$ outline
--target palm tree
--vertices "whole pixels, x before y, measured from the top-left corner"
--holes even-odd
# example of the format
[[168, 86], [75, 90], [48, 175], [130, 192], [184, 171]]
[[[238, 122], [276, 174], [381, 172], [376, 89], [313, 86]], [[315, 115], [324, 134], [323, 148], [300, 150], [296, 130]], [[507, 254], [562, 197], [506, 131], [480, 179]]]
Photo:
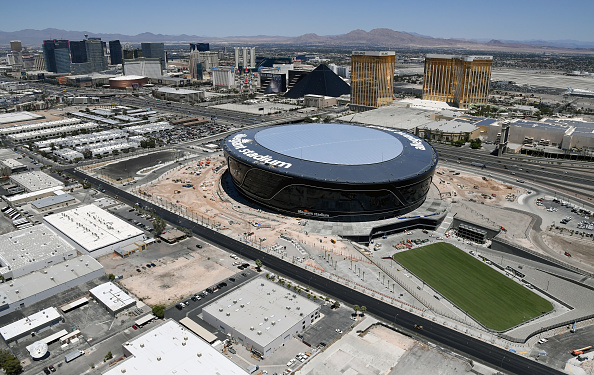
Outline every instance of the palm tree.
[[262, 271], [261, 270], [262, 265], [262, 261], [259, 259], [258, 259], [255, 261], [258, 272]]
[[353, 308], [355, 312], [355, 316], [358, 315], [358, 311], [360, 310], [360, 306], [358, 305], [354, 305]]
[[367, 310], [366, 306], [361, 306], [360, 309], [362, 315], [364, 315]]

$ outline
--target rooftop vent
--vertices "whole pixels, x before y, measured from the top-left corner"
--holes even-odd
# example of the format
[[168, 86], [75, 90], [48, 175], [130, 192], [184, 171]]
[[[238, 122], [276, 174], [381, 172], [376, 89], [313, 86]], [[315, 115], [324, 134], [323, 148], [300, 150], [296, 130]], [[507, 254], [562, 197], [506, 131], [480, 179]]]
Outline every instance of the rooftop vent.
[[201, 357], [202, 355], [199, 351], [197, 354], [198, 357]]
[[262, 334], [262, 331], [257, 331], [257, 334], [260, 335]]
[[161, 358], [159, 355], [157, 358], [157, 361], [160, 361], [161, 359]]

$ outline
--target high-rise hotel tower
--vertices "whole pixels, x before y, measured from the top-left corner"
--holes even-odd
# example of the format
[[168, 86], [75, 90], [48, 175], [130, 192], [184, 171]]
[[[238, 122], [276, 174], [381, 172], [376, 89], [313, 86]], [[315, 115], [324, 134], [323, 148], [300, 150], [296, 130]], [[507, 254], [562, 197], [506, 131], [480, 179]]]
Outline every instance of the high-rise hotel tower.
[[354, 51], [352, 54], [351, 77], [351, 108], [362, 110], [380, 107], [392, 104], [393, 99], [394, 81], [395, 51]]
[[426, 55], [425, 63], [423, 89], [423, 99], [446, 102], [457, 107], [464, 108], [468, 108], [472, 103], [481, 104], [486, 104], [488, 99], [488, 95], [490, 84], [493, 56], [460, 56], [433, 54]]

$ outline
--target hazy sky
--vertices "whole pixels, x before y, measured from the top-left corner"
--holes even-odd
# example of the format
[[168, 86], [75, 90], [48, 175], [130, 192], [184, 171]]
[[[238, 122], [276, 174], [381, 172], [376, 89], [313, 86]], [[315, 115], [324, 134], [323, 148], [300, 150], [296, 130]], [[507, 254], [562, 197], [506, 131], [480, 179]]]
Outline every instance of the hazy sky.
[[221, 0], [201, 1], [190, 0], [184, 1], [126, 0], [80, 1], [62, 0], [58, 1], [22, 0], [4, 2], [0, 16], [0, 31], [15, 31], [28, 28], [35, 29], [53, 28], [100, 33], [138, 34], [144, 32], [167, 34], [187, 34], [203, 36], [270, 35], [296, 36], [308, 33], [323, 35], [343, 34], [354, 29], [390, 28], [399, 31], [414, 32], [435, 37], [475, 39], [479, 38], [520, 40], [537, 39], [551, 40], [568, 39], [594, 41], [594, 0], [490, 0], [455, 1], [437, 0], [379, 0], [350, 0], [326, 1], [322, 0], [270, 1], [266, 0], [254, 1]]

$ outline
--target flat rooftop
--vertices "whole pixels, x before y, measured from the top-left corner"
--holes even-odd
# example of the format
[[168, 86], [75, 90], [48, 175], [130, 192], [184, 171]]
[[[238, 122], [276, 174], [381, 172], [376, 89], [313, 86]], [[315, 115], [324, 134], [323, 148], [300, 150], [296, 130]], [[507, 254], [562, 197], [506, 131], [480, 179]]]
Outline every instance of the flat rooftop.
[[117, 311], [121, 309], [135, 304], [136, 303], [135, 299], [131, 297], [117, 286], [111, 282], [107, 282], [98, 286], [94, 288], [89, 291], [94, 297], [102, 302], [109, 310], [113, 311]]
[[55, 307], [51, 307], [38, 312], [13, 323], [12, 323], [0, 328], [0, 333], [5, 341], [9, 341], [22, 335], [35, 330], [61, 318], [59, 311]]
[[434, 131], [440, 131], [444, 133], [469, 133], [474, 131], [478, 129], [476, 125], [471, 123], [453, 120], [451, 121], [437, 121], [429, 123], [419, 127], [419, 129], [426, 129]]
[[22, 173], [19, 174], [11, 175], [10, 178], [13, 182], [21, 186], [25, 189], [30, 192], [51, 188], [58, 187], [63, 187], [64, 183], [56, 179], [41, 171], [30, 171]]
[[408, 108], [403, 106], [394, 105], [377, 108], [376, 109], [357, 113], [353, 115], [344, 116], [337, 119], [337, 121], [344, 122], [350, 122], [388, 127], [408, 131], [412, 131], [416, 128], [429, 123], [433, 121], [429, 117], [432, 112], [424, 109]]
[[48, 197], [33, 201], [31, 204], [38, 209], [43, 209], [50, 206], [75, 200], [75, 198], [68, 194], [62, 194]]
[[160, 325], [138, 336], [124, 345], [124, 349], [132, 354], [129, 357], [104, 373], [102, 375], [120, 375], [124, 373], [130, 375], [161, 374], [159, 375], [177, 374], [224, 375], [245, 375], [246, 371], [232, 362], [220, 352], [175, 321], [169, 319]]
[[196, 94], [201, 92], [202, 91], [185, 89], [180, 88], [178, 89], [176, 88], [164, 87], [158, 89], [159, 92], [175, 94], [183, 95], [188, 94]]
[[20, 122], [40, 119], [45, 117], [33, 113], [24, 111], [20, 112], [6, 113], [0, 114], [0, 125], [2, 125]]
[[395, 51], [354, 51], [353, 50], [352, 55], [376, 56], [395, 56]]
[[246, 337], [264, 347], [289, 330], [301, 321], [307, 319], [318, 309], [319, 305], [282, 286], [262, 278], [257, 278], [230, 293], [225, 295], [207, 306], [203, 310], [217, 319], [232, 327]]
[[[86, 276], [97, 271], [103, 270], [103, 266], [88, 254], [80, 256], [28, 274], [14, 279], [9, 282], [0, 284], [0, 308], [6, 304], [16, 303], [27, 298], [44, 292], [57, 286], [70, 283], [80, 277]], [[98, 277], [105, 274], [103, 272], [98, 272]]]
[[10, 267], [12, 270], [19, 269], [35, 262], [42, 262], [46, 259], [53, 257], [59, 254], [64, 254], [75, 251], [74, 247], [69, 244], [45, 225], [41, 224], [29, 228], [15, 231], [0, 236], [0, 259], [1, 267]]
[[50, 224], [50, 227], [54, 227], [86, 250], [90, 252], [143, 234], [143, 231], [109, 213], [93, 204], [84, 206], [78, 207], [70, 210], [46, 216], [43, 221]]

